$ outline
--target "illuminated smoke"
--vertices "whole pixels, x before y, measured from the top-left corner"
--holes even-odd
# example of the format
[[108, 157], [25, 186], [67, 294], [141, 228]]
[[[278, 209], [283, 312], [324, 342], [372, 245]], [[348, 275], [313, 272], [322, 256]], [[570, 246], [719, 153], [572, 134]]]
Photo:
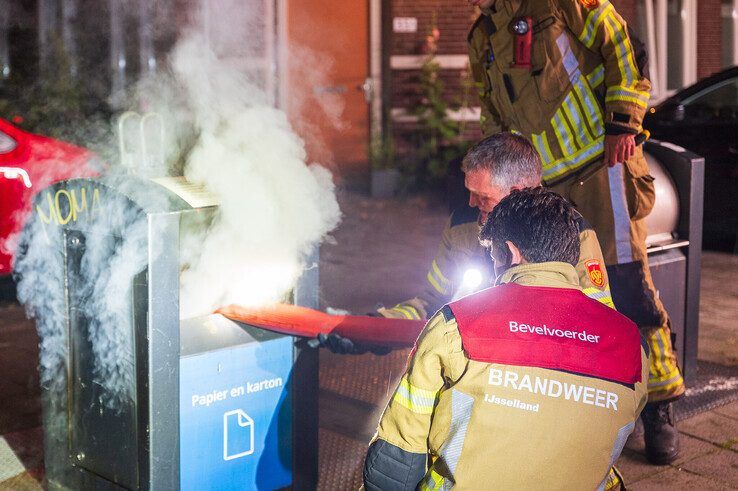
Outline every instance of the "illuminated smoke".
[[294, 134], [284, 113], [269, 106], [264, 93], [242, 73], [217, 58], [200, 35], [193, 34], [177, 46], [172, 58], [173, 71], [185, 90], [199, 138], [188, 159], [185, 174], [190, 181], [202, 184], [219, 198], [220, 208], [215, 224], [208, 232], [204, 242], [182, 251], [189, 269], [183, 273], [180, 306], [183, 317], [206, 313], [222, 305], [233, 303], [252, 305], [278, 300], [289, 290], [302, 270], [304, 257], [338, 222], [339, 211], [329, 173], [322, 166], [305, 166], [306, 155], [303, 142]]
[[[209, 312], [228, 303], [251, 305], [281, 299], [289, 292], [304, 267], [306, 257], [337, 224], [340, 216], [330, 172], [317, 165], [307, 165], [304, 144], [294, 133], [285, 114], [275, 109], [249, 69], [216, 55], [203, 31], [196, 29], [181, 37], [171, 55], [169, 72], [139, 86], [145, 109], [158, 111], [165, 120], [171, 156], [183, 152], [178, 145], [190, 138], [184, 170], [186, 178], [203, 186], [221, 202], [217, 213], [207, 230], [189, 230], [182, 238], [180, 307], [182, 318]], [[120, 326], [130, 326], [132, 280], [146, 265], [146, 219], [125, 207], [111, 206], [95, 218], [86, 236], [85, 251], [79, 269], [78, 308], [89, 320], [89, 339], [95, 359], [94, 382], [105, 388], [103, 402], [112, 408], [134, 396], [129, 391], [135, 379], [131, 339]], [[36, 317], [41, 343], [41, 380], [45, 387], [60, 390], [67, 350], [66, 313], [60, 237], [47, 240], [48, 228], [35, 219], [25, 234], [25, 252], [14, 265], [20, 277], [19, 298], [32, 316]], [[222, 34], [228, 29], [247, 29], [249, 24], [227, 23], [217, 26], [217, 19], [210, 18], [210, 29]], [[148, 207], [164, 209], [150, 202]]]

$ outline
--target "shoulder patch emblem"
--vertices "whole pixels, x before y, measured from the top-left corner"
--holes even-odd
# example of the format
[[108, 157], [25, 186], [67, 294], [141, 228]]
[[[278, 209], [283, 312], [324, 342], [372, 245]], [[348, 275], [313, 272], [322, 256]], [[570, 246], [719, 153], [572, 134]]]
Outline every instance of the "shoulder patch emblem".
[[600, 261], [595, 259], [590, 259], [585, 262], [585, 266], [587, 270], [588, 275], [592, 283], [599, 288], [603, 288], [605, 285], [605, 277]]

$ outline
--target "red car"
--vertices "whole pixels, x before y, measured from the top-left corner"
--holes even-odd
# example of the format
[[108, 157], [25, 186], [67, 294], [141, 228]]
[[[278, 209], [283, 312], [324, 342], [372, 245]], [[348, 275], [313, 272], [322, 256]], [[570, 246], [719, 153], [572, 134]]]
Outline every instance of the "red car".
[[102, 167], [99, 158], [90, 150], [57, 140], [24, 131], [0, 117], [0, 280], [6, 283], [12, 272], [12, 260], [18, 236], [30, 212], [33, 199], [36, 193], [57, 181], [73, 177], [90, 177], [100, 174]]

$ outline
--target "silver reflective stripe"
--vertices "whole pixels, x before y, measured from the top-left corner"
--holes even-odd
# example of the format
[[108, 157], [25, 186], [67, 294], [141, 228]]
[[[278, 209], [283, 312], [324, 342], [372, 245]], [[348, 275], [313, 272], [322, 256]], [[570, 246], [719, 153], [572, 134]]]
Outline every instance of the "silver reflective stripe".
[[571, 122], [574, 129], [575, 137], [580, 145], [579, 148], [582, 148], [588, 145], [592, 140], [585, 122], [581, 118], [581, 113], [578, 105], [575, 101], [575, 92], [571, 91], [567, 96], [564, 101], [565, 112]]
[[632, 252], [630, 241], [630, 218], [625, 193], [625, 187], [623, 173], [623, 164], [619, 163], [608, 169], [608, 174], [611, 203], [613, 211], [615, 241], [618, 264], [628, 263], [633, 261]]
[[474, 401], [473, 397], [456, 390], [452, 390], [451, 415], [451, 419], [448, 437], [444, 443], [440, 450], [440, 454], [450, 471], [454, 477], [461, 454]]
[[548, 178], [550, 176], [555, 174], [559, 171], [566, 167], [570, 167], [574, 168], [585, 163], [590, 159], [601, 153], [603, 149], [602, 145], [603, 143], [603, 138], [599, 137], [596, 141], [592, 143], [590, 147], [578, 155], [563, 160], [553, 168], [544, 169], [544, 178]]
[[626, 85], [631, 86], [635, 83], [636, 78], [633, 72], [630, 57], [630, 51], [626, 48], [627, 36], [626, 38], [624, 27], [616, 22], [613, 18], [608, 16], [605, 21], [613, 31], [615, 43], [615, 47], [620, 66], [623, 71]]
[[592, 299], [598, 300], [612, 297], [608, 291], [597, 290], [599, 291], [588, 293], [586, 293], [586, 296]]
[[596, 37], [596, 31], [601, 21], [602, 15], [609, 9], [610, 1], [604, 0], [597, 9], [591, 12], [587, 18], [585, 28], [578, 38], [589, 48], [591, 48]]
[[602, 124], [602, 120], [600, 106], [595, 102], [594, 97], [589, 87], [580, 79], [575, 85], [575, 91], [586, 109], [589, 120], [592, 124], [592, 128], [595, 133], [595, 137], [602, 135], [604, 131]]
[[580, 77], [579, 64], [570, 46], [568, 34], [565, 31], [560, 34], [556, 41], [558, 47], [562, 55], [563, 60], [563, 64], [568, 74], [570, 81], [575, 82]]
[[606, 476], [598, 488], [598, 490], [604, 490], [606, 485], [610, 470], [617, 460], [621, 453], [624, 447], [628, 437], [632, 432], [635, 426], [635, 422], [631, 422], [619, 429], [611, 454], [610, 463]]
[[553, 157], [548, 149], [546, 139], [546, 133], [545, 131], [541, 134], [532, 134], [533, 143], [536, 148], [541, 156], [544, 164], [552, 163]]
[[589, 84], [593, 87], [599, 86], [604, 80], [605, 70], [603, 65], [600, 65], [587, 76]]
[[572, 140], [572, 134], [563, 114], [563, 111], [560, 107], [555, 114], [553, 119], [554, 123], [554, 128], [562, 154], [566, 157], [570, 156], [575, 153], [576, 149], [574, 148], [574, 144]]

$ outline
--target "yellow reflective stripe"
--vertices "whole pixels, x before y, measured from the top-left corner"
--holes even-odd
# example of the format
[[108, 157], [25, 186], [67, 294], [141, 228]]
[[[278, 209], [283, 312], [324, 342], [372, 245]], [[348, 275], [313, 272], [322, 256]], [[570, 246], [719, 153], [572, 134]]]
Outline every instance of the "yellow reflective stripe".
[[393, 401], [415, 413], [427, 415], [432, 413], [435, 404], [436, 392], [422, 389], [412, 385], [407, 379], [407, 374], [402, 379], [393, 397]]
[[583, 83], [575, 84], [575, 91], [578, 95], [586, 108], [588, 113], [588, 120], [592, 126], [595, 135], [599, 136], [603, 134], [604, 130], [602, 123], [602, 109], [593, 94], [589, 84]]
[[598, 87], [604, 80], [604, 76], [605, 72], [604, 65], [600, 64], [589, 74], [587, 76], [587, 80], [590, 86], [594, 88]]
[[586, 147], [578, 151], [573, 155], [563, 157], [548, 165], [544, 165], [543, 172], [543, 179], [549, 181], [570, 171], [575, 170], [591, 161], [604, 151], [604, 136], [600, 136], [596, 140]]
[[660, 329], [650, 335], [648, 341], [652, 351], [650, 365], [649, 384], [662, 389], [679, 385], [682, 383], [682, 378], [670, 347], [670, 342], [664, 330]]
[[645, 105], [648, 103], [650, 96], [649, 92], [632, 89], [628, 87], [620, 86], [611, 86], [613, 87], [608, 87], [606, 97], [608, 99], [614, 99], [624, 97], [636, 99], [641, 102]]
[[614, 9], [608, 0], [604, 0], [597, 9], [591, 11], [586, 19], [584, 28], [578, 37], [588, 48], [592, 48], [598, 31], [601, 24]]
[[398, 304], [394, 307], [391, 310], [395, 311], [401, 314], [408, 319], [416, 319], [420, 317], [415, 317], [414, 318], [410, 307], [406, 307]]
[[444, 483], [445, 479], [444, 477], [437, 473], [433, 467], [431, 467], [428, 472], [425, 478], [421, 482], [418, 487], [419, 490], [428, 491], [432, 491], [441, 489]]
[[645, 102], [640, 98], [623, 95], [616, 95], [618, 96], [612, 95], [613, 96], [608, 95], [605, 99], [606, 103], [619, 101], [628, 102], [632, 103], [644, 108], [647, 108], [647, 102]]
[[532, 134], [532, 141], [538, 152], [540, 154], [544, 164], [552, 163], [554, 160], [548, 141], [546, 131], [543, 131], [540, 135], [536, 134]]
[[573, 145], [573, 139], [564, 115], [562, 109], [559, 107], [551, 121], [551, 125], [556, 133], [557, 138], [562, 154], [566, 157], [574, 154], [576, 150]]
[[562, 107], [569, 121], [571, 122], [574, 136], [578, 143], [578, 148], [581, 148], [585, 146], [594, 139], [588, 132], [588, 130], [582, 116], [583, 116], [576, 104], [572, 99], [573, 92], [570, 92], [565, 99]]
[[602, 119], [598, 112], [599, 106], [593, 107], [590, 106], [583, 92], [583, 88], [581, 82], [579, 82], [574, 85], [574, 98], [576, 107], [580, 110], [580, 114], [582, 115], [582, 119], [586, 121], [586, 130], [589, 137], [588, 141], [592, 141], [602, 133], [598, 129], [598, 122]]
[[639, 79], [636, 75], [638, 72], [632, 55], [633, 51], [626, 34], [624, 26], [620, 23], [614, 15], [609, 14], [605, 20], [605, 26], [611, 38], [611, 42], [615, 48], [618, 65], [624, 82], [626, 86], [632, 86]]
[[436, 275], [436, 278], [441, 281], [440, 282], [445, 284], [447, 285], [451, 283], [451, 281], [445, 277], [438, 266], [438, 265], [435, 259], [434, 259], [431, 266]]
[[430, 284], [432, 285], [435, 290], [442, 294], [446, 294], [446, 290], [440, 286], [440, 285], [437, 281], [433, 276], [432, 271], [430, 271], [427, 275], [427, 279]]
[[582, 288], [582, 292], [590, 298], [598, 301], [611, 308], [615, 309], [614, 303], [608, 288], [604, 290], [594, 287], [588, 287], [583, 289]]

